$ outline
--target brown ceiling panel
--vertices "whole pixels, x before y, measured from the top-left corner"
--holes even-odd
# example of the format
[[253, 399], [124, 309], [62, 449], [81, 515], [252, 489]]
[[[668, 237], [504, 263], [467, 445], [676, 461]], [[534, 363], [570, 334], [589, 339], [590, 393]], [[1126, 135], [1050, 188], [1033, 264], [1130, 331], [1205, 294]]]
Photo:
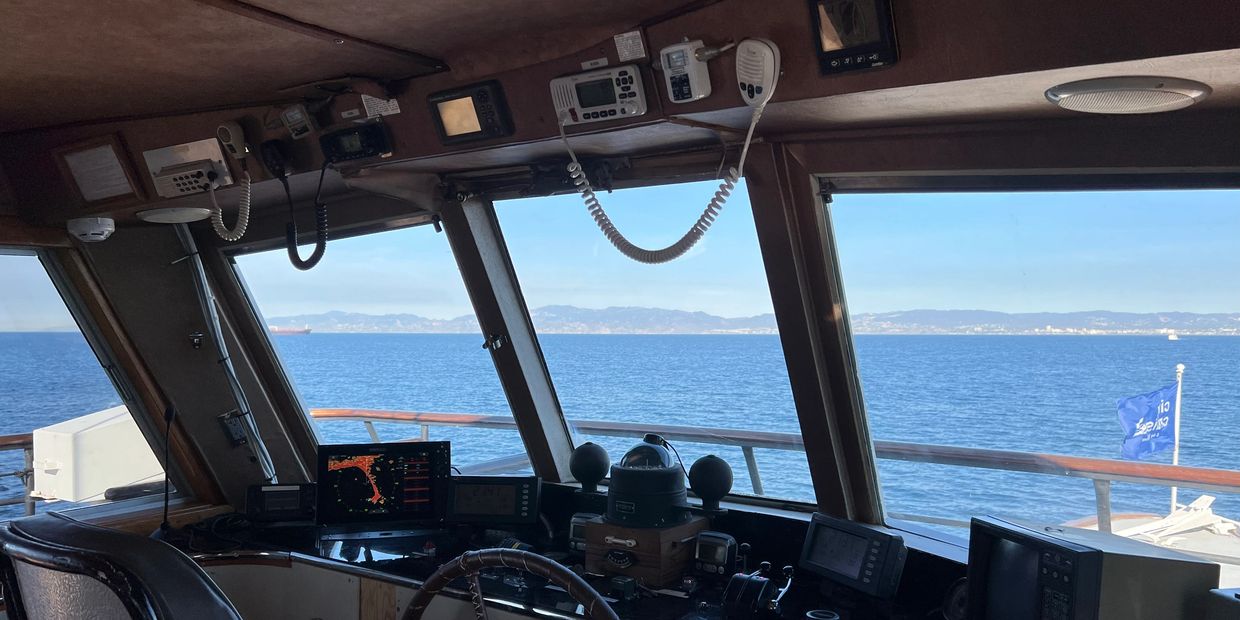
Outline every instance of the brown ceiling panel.
[[4, 0], [0, 22], [0, 83], [5, 93], [0, 99], [0, 132], [88, 120], [200, 109], [290, 98], [279, 88], [347, 74], [392, 78], [424, 73], [427, 67], [418, 61], [356, 45], [338, 44], [327, 38], [311, 36], [190, 0], [98, 0], [90, 2], [49, 2], [45, 0]]
[[570, 54], [628, 29], [652, 17], [668, 13], [680, 6], [690, 4], [687, 0], [637, 0], [594, 2], [559, 0], [371, 0], [364, 2], [342, 2], [338, 0], [250, 0], [250, 4], [306, 22], [399, 48], [414, 49], [445, 60], [462, 79], [532, 64]]

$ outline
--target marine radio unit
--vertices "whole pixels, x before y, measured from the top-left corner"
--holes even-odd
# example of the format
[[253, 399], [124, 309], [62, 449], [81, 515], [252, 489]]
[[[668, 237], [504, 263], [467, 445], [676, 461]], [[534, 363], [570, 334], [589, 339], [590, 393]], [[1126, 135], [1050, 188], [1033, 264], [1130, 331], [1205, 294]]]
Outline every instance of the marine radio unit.
[[645, 115], [647, 111], [646, 101], [641, 74], [637, 66], [632, 64], [594, 70], [554, 79], [550, 83], [551, 94], [557, 115], [563, 126]]

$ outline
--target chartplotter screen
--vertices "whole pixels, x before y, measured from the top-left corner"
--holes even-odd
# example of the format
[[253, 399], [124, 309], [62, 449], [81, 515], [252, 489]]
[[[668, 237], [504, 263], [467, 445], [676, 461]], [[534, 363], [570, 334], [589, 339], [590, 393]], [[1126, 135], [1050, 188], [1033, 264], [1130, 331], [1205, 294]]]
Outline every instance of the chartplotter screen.
[[435, 523], [443, 519], [451, 463], [449, 442], [407, 442], [390, 444], [321, 445], [318, 454], [318, 521], [322, 524], [337, 524], [383, 522]]

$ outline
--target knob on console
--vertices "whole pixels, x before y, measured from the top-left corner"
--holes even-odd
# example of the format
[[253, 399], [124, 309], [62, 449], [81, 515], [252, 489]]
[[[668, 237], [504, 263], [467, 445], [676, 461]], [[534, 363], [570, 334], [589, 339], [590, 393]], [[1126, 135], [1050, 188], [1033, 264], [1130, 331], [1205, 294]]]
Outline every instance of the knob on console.
[[586, 442], [576, 447], [571, 454], [569, 464], [571, 473], [582, 485], [582, 491], [592, 493], [597, 491], [597, 485], [607, 474], [610, 468], [610, 459], [608, 453], [603, 447], [591, 442]]
[[730, 492], [733, 484], [733, 473], [729, 464], [722, 459], [712, 454], [698, 459], [692, 466], [688, 474], [691, 487], [702, 501], [704, 510], [716, 511], [720, 509], [720, 500]]

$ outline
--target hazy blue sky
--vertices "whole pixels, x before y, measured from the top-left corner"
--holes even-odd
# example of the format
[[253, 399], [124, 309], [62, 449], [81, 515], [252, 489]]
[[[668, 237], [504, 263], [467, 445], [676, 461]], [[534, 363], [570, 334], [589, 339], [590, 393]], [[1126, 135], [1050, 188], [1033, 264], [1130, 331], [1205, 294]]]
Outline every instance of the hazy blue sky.
[[[923, 308], [970, 308], [1013, 312], [1086, 310], [1240, 312], [1240, 192], [1165, 192], [839, 196], [831, 209], [851, 311], [869, 312]], [[593, 307], [633, 305], [704, 311], [730, 317], [770, 312], [771, 306], [746, 193], [739, 190], [705, 240], [679, 261], [659, 266], [639, 265], [618, 254], [600, 234], [576, 195], [504, 202], [497, 205], [501, 224], [530, 307], [559, 304]], [[428, 227], [419, 228], [330, 242], [324, 261], [310, 273], [292, 269], [283, 250], [239, 258], [243, 273], [267, 317], [340, 310], [373, 313], [410, 313], [444, 319], [473, 312], [445, 238]], [[600, 196], [620, 229], [641, 246], [663, 246], [680, 236], [701, 211], [715, 183], [637, 189]], [[68, 316], [33, 257], [0, 257], [0, 330], [68, 326]]]

